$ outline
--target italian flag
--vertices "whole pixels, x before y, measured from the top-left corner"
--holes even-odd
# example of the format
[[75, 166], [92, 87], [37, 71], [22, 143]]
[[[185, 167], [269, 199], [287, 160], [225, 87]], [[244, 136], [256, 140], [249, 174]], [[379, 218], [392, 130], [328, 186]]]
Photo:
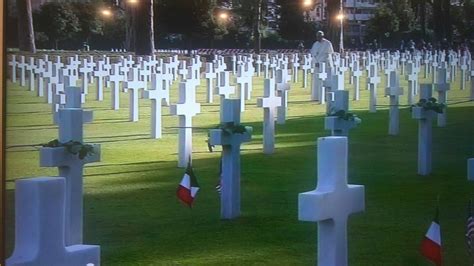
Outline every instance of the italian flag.
[[421, 252], [423, 256], [434, 263], [438, 266], [442, 265], [442, 254], [441, 235], [439, 222], [438, 217], [438, 210], [437, 208], [435, 218], [432, 222], [421, 244]]
[[188, 167], [187, 165], [186, 171], [178, 187], [177, 192], [177, 196], [179, 199], [190, 207], [192, 207], [193, 202], [199, 189], [199, 184], [198, 186], [197, 180], [193, 172], [190, 162], [188, 162]]

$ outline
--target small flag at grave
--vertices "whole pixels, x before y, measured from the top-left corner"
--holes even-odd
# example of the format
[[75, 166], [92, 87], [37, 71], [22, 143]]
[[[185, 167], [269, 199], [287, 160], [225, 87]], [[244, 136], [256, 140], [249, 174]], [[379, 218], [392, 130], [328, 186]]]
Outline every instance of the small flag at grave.
[[200, 189], [193, 171], [190, 160], [189, 159], [186, 171], [178, 187], [177, 192], [177, 196], [179, 199], [190, 207], [192, 207], [193, 202], [199, 189]]
[[441, 236], [439, 220], [439, 210], [437, 206], [435, 217], [430, 226], [421, 244], [421, 252], [424, 257], [433, 262], [438, 266], [442, 266], [442, 261]]
[[468, 249], [469, 254], [472, 256], [474, 252], [473, 253], [474, 244], [473, 246], [474, 238], [474, 217], [472, 216], [471, 205], [472, 205], [471, 200], [470, 200], [468, 204], [468, 214], [466, 228], [466, 241]]

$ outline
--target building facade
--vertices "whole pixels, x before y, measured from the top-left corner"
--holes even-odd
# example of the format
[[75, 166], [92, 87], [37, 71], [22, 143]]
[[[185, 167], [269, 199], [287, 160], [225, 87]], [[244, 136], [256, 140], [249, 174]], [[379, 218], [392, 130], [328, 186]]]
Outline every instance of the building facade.
[[[342, 3], [345, 23], [344, 24], [344, 33], [346, 42], [355, 43], [362, 43], [364, 37], [366, 32], [367, 21], [373, 17], [376, 9], [380, 5], [380, 0], [343, 0]], [[319, 0], [316, 4], [314, 9], [306, 13], [307, 19], [313, 22], [327, 22], [328, 18], [327, 13], [327, 0]]]

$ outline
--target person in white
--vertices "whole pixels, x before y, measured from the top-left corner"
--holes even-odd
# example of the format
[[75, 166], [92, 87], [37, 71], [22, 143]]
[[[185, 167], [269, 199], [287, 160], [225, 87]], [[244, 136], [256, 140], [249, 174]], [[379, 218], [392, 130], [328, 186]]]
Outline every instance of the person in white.
[[330, 41], [324, 38], [324, 34], [322, 31], [318, 31], [316, 37], [316, 41], [313, 45], [311, 49], [311, 54], [313, 59], [313, 63], [315, 67], [319, 68], [319, 63], [323, 63], [322, 62], [326, 63], [327, 67], [332, 68], [333, 64], [332, 55], [334, 51], [332, 44]]
[[[328, 78], [324, 81], [324, 86], [330, 86], [331, 82], [331, 69], [333, 68], [333, 64], [332, 55], [334, 51], [332, 44], [330, 41], [324, 38], [324, 32], [318, 31], [316, 35], [316, 41], [313, 45], [311, 49], [312, 60], [312, 64], [314, 68], [314, 75], [320, 72], [319, 68], [321, 63], [326, 63], [326, 73], [328, 74]], [[313, 88], [315, 88], [315, 84], [316, 78], [313, 78]]]

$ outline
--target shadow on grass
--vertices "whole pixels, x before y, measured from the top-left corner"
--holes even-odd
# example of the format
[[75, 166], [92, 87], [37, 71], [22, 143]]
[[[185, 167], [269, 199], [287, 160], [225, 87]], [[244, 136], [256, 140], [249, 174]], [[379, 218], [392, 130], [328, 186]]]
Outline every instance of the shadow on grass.
[[[192, 209], [185, 207], [176, 199], [175, 193], [185, 169], [177, 169], [175, 161], [166, 161], [108, 164], [87, 167], [95, 171], [85, 175], [85, 243], [101, 245], [103, 265], [168, 265], [173, 264], [198, 265], [249, 264], [284, 265], [304, 265], [315, 264], [316, 224], [297, 222], [297, 203], [298, 193], [314, 189], [316, 185], [316, 138], [329, 135], [322, 127], [323, 117], [290, 118], [284, 126], [277, 126], [276, 153], [270, 156], [247, 151], [243, 145], [241, 161], [242, 216], [232, 221], [224, 221], [219, 219], [219, 196], [215, 189], [219, 173], [219, 152], [211, 158], [193, 160], [193, 165], [201, 189]], [[357, 128], [350, 131], [348, 182], [366, 185], [366, 211], [349, 219], [350, 265], [422, 265], [422, 259], [418, 253], [418, 245], [432, 218], [436, 195], [441, 196], [444, 249], [449, 250], [445, 259], [449, 265], [467, 265], [464, 247], [460, 244], [464, 239], [465, 204], [472, 193], [473, 185], [466, 182], [466, 158], [474, 153], [468, 146], [473, 144], [474, 128], [472, 121], [473, 107], [449, 108], [448, 127], [433, 129], [433, 174], [427, 177], [416, 176], [417, 120], [412, 120], [407, 110], [400, 111], [400, 136], [387, 136], [387, 110], [375, 113], [357, 112], [364, 122]], [[7, 254], [11, 253], [13, 242], [13, 191], [7, 191]], [[313, 142], [303, 147], [286, 147], [282, 145], [294, 142]], [[255, 135], [261, 134], [262, 122], [245, 124], [253, 126]]]

